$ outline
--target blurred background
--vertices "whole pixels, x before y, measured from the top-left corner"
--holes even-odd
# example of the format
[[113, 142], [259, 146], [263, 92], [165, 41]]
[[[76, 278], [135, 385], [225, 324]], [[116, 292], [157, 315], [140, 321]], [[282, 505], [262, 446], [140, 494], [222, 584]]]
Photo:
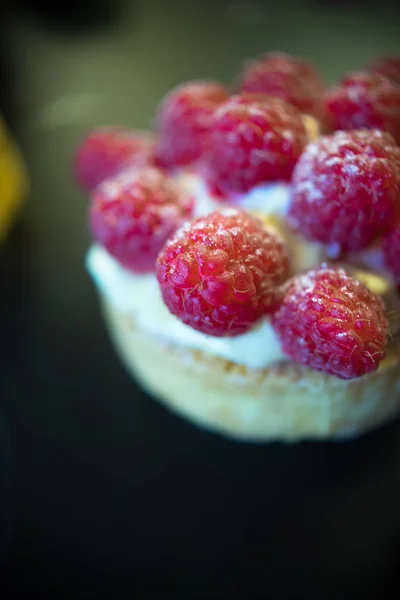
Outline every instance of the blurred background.
[[49, 5], [43, 0], [3, 0], [0, 28], [0, 110], [22, 151], [30, 175], [30, 194], [24, 211], [8, 242], [0, 248], [0, 329], [1, 343], [0, 406], [4, 424], [0, 429], [0, 562], [0, 598], [28, 597], [81, 598], [185, 597], [298, 598], [400, 598], [400, 429], [399, 422], [348, 444], [311, 444], [259, 447], [233, 444], [198, 430], [171, 415], [137, 389], [122, 370], [108, 342], [99, 315], [95, 293], [82, 264], [89, 241], [86, 225], [86, 200], [73, 183], [70, 164], [76, 147], [86, 130], [96, 125], [120, 124], [135, 128], [149, 128], [158, 102], [170, 88], [187, 79], [213, 78], [232, 83], [243, 61], [266, 51], [280, 50], [315, 61], [329, 83], [346, 71], [361, 68], [377, 55], [400, 55], [400, 8], [392, 1], [296, 0], [87, 0]]

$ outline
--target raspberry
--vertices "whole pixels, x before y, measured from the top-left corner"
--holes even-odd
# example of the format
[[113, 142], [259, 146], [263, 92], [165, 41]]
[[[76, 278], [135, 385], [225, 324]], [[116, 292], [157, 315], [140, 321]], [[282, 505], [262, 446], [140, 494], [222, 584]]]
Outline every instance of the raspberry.
[[288, 273], [288, 257], [283, 242], [272, 229], [265, 228], [258, 219], [240, 210], [227, 209], [209, 214], [183, 226], [165, 246], [158, 259], [156, 272], [165, 303], [171, 313], [193, 328], [211, 336], [233, 336], [246, 332], [277, 301], [277, 287]]
[[144, 132], [131, 132], [116, 127], [96, 130], [92, 132], [84, 139], [77, 152], [74, 166], [76, 179], [81, 187], [88, 192], [92, 191], [104, 180], [117, 174], [124, 169], [132, 167], [140, 167], [154, 164], [154, 152], [155, 140], [152, 134]]
[[393, 275], [397, 286], [400, 285], [400, 224], [397, 224], [388, 231], [385, 236], [382, 243], [383, 254], [386, 265]]
[[372, 62], [369, 66], [368, 70], [373, 72], [378, 73], [399, 84], [400, 84], [400, 57], [381, 57]]
[[289, 221], [294, 228], [302, 232], [307, 238], [320, 241], [331, 246], [337, 255], [349, 250], [354, 251], [364, 248], [377, 236], [390, 226], [397, 212], [400, 199], [400, 149], [389, 134], [376, 130], [359, 130], [348, 132], [337, 132], [331, 136], [325, 136], [307, 146], [294, 171], [292, 181], [292, 199], [289, 211]]
[[320, 119], [322, 115], [324, 85], [322, 80], [313, 65], [304, 60], [281, 53], [267, 53], [246, 65], [241, 78], [241, 89], [248, 92], [267, 94], [279, 97], [295, 107], [300, 111]]
[[272, 317], [272, 323], [281, 341], [283, 350], [293, 361], [346, 380], [374, 372], [385, 355], [385, 348], [388, 330], [388, 323], [381, 298], [370, 291], [360, 282], [350, 277], [341, 269], [322, 268], [297, 277], [286, 284], [286, 291], [282, 303]]
[[341, 81], [339, 85], [328, 90], [325, 99], [325, 109], [334, 130], [348, 130], [362, 128], [377, 128], [391, 133], [397, 142], [400, 143], [400, 85], [376, 73], [361, 72], [348, 75]]
[[157, 256], [168, 237], [187, 219], [191, 217], [193, 209], [193, 201], [181, 192], [175, 183], [166, 175], [159, 170], [150, 167], [134, 172], [126, 172], [101, 184], [94, 192], [90, 209], [90, 226], [94, 239], [103, 246], [124, 266], [132, 271], [141, 273], [153, 271]]
[[289, 180], [295, 164], [308, 140], [307, 132], [300, 114], [297, 109], [278, 98], [252, 94], [235, 95], [216, 110], [210, 134], [208, 151], [204, 168], [205, 178], [215, 194], [223, 197], [235, 193], [244, 193], [261, 182]]
[[160, 138], [156, 151], [157, 163], [166, 168], [188, 165], [198, 160], [203, 155], [211, 116], [216, 107], [227, 99], [228, 95], [224, 87], [220, 84], [215, 82], [195, 81], [180, 86], [170, 92], [162, 103], [156, 116], [156, 127], [160, 134]]

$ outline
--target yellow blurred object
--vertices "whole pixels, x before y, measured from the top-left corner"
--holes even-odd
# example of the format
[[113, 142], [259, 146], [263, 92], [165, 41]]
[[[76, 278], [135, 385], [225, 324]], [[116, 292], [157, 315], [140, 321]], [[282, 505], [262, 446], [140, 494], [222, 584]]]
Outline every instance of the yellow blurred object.
[[261, 220], [264, 226], [272, 228], [282, 235], [286, 233], [285, 229], [285, 225], [283, 221], [283, 218], [275, 214], [266, 214], [260, 211], [256, 210], [248, 210], [253, 214]]
[[388, 280], [378, 275], [368, 272], [360, 270], [356, 270], [354, 275], [356, 279], [360, 281], [375, 294], [382, 296], [390, 292], [390, 285]]
[[25, 167], [21, 156], [3, 121], [0, 116], [0, 242], [5, 238], [19, 212], [28, 189], [28, 179]]
[[311, 116], [305, 114], [301, 117], [303, 118], [303, 122], [307, 132], [309, 139], [310, 143], [314, 141], [319, 137], [320, 133], [320, 128], [317, 120]]

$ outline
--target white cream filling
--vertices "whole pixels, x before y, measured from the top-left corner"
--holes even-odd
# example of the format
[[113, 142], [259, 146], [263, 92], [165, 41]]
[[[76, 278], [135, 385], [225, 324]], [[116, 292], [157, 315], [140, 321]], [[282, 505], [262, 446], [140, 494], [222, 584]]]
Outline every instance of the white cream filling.
[[175, 176], [178, 184], [196, 199], [195, 210], [196, 216], [206, 215], [216, 209], [228, 205], [235, 205], [247, 210], [256, 210], [265, 214], [278, 216], [283, 218], [287, 213], [290, 201], [290, 189], [288, 185], [283, 183], [270, 183], [259, 185], [253, 188], [245, 194], [239, 195], [229, 198], [229, 202], [219, 201], [214, 197], [211, 194], [202, 178], [195, 174], [182, 171]]
[[86, 265], [89, 272], [99, 290], [115, 308], [130, 315], [134, 318], [140, 329], [165, 341], [197, 350], [252, 368], [264, 368], [286, 358], [281, 349], [279, 341], [268, 319], [262, 319], [255, 328], [244, 334], [233, 337], [214, 337], [199, 332], [184, 324], [170, 313], [164, 304], [156, 278], [153, 274], [139, 275], [134, 274], [124, 268], [104, 249], [98, 245], [94, 245], [89, 249], [86, 259]]

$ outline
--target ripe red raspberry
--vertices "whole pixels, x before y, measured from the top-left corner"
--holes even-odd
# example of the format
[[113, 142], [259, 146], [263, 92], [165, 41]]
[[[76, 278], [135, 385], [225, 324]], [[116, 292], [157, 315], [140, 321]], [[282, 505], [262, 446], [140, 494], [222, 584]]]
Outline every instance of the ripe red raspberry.
[[137, 132], [127, 131], [120, 128], [114, 127], [95, 130], [84, 139], [76, 154], [74, 166], [76, 180], [83, 189], [89, 192], [93, 190], [103, 181], [108, 178], [116, 175], [123, 170], [132, 167], [140, 167], [154, 165], [154, 153], [155, 139], [152, 134], [145, 132]]
[[286, 291], [282, 303], [272, 317], [272, 323], [281, 340], [283, 351], [294, 361], [320, 371], [345, 379], [355, 378], [375, 371], [385, 355], [385, 348], [388, 331], [388, 324], [382, 300], [362, 284], [349, 276], [341, 269], [323, 268], [297, 277], [286, 284]]
[[306, 128], [297, 109], [278, 98], [252, 94], [235, 95], [215, 111], [210, 135], [207, 155], [204, 166], [204, 175], [213, 192], [222, 197], [246, 192], [258, 184], [271, 181], [289, 180], [293, 169], [308, 140]]
[[369, 64], [368, 70], [374, 72], [378, 73], [399, 84], [400, 84], [400, 57], [381, 57]]
[[384, 237], [382, 244], [383, 254], [386, 265], [393, 275], [397, 286], [400, 286], [400, 224], [397, 224], [388, 231]]
[[233, 336], [246, 332], [277, 300], [277, 287], [286, 277], [288, 270], [288, 256], [283, 243], [274, 231], [268, 229], [255, 217], [237, 209], [227, 209], [220, 212], [216, 211], [183, 226], [165, 246], [157, 261], [157, 276], [165, 303], [169, 310], [186, 324], [206, 334], [214, 336]]
[[195, 81], [179, 86], [170, 92], [161, 104], [156, 117], [156, 128], [160, 134], [159, 142], [157, 146], [156, 153], [158, 164], [166, 168], [188, 165], [198, 160], [203, 154], [210, 122], [210, 118], [216, 107], [227, 99], [228, 95], [224, 87], [217, 82]]
[[337, 132], [331, 136], [323, 137], [307, 146], [294, 171], [292, 181], [292, 200], [289, 212], [289, 219], [293, 227], [301, 231], [307, 238], [320, 241], [331, 246], [337, 255], [349, 250], [354, 251], [364, 248], [377, 236], [390, 226], [396, 215], [400, 200], [400, 149], [389, 134], [378, 130], [358, 130], [347, 132]]
[[181, 192], [175, 183], [166, 175], [156, 168], [145, 168], [134, 172], [126, 172], [101, 184], [94, 192], [90, 209], [90, 227], [94, 239], [103, 246], [124, 266], [132, 271], [141, 273], [153, 271], [157, 256], [168, 237], [187, 219], [191, 217], [193, 209], [193, 201]]
[[324, 84], [314, 66], [303, 59], [292, 57], [283, 53], [267, 53], [246, 65], [241, 76], [241, 89], [248, 92], [267, 94], [279, 97], [297, 108], [300, 112], [309, 114], [319, 119], [322, 115]]
[[348, 130], [362, 128], [377, 128], [390, 132], [395, 139], [400, 144], [400, 85], [376, 73], [361, 72], [348, 75], [336, 86], [327, 91], [325, 98], [325, 107], [328, 118], [334, 130]]

